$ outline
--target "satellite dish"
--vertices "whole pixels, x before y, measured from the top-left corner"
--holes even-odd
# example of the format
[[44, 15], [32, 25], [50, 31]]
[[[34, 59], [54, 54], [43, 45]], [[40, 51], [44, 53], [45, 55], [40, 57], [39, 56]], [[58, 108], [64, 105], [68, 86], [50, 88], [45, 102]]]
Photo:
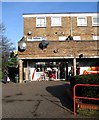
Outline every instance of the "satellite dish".
[[45, 47], [46, 48], [48, 46], [49, 42], [45, 40], [41, 40], [43, 41], [41, 42], [44, 48]]
[[39, 47], [40, 48], [43, 50], [45, 47], [46, 49], [49, 43], [47, 40], [42, 40], [42, 42], [40, 42]]
[[21, 50], [25, 50], [26, 48], [26, 44], [27, 43], [24, 42], [20, 43], [20, 48]]
[[73, 40], [73, 37], [70, 35], [69, 35], [66, 40]]

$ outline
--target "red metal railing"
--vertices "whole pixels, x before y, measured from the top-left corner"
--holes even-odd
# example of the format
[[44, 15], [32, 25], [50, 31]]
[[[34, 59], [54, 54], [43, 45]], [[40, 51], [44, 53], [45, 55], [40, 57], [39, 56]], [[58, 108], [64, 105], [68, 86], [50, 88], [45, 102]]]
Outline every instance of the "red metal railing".
[[76, 90], [77, 86], [83, 86], [87, 87], [90, 86], [99, 87], [99, 85], [93, 84], [76, 84], [73, 89], [74, 89], [74, 94], [73, 92], [74, 98], [74, 116], [76, 116], [76, 100], [77, 98], [80, 99], [95, 100], [99, 100], [99, 98], [92, 98], [88, 97], [76, 96]]

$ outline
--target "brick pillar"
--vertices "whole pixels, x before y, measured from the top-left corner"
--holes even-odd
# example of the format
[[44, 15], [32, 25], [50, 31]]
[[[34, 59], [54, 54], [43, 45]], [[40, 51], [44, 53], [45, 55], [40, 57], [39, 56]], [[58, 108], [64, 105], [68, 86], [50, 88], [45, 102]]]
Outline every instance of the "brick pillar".
[[22, 83], [23, 81], [23, 62], [20, 58], [19, 63], [19, 83]]

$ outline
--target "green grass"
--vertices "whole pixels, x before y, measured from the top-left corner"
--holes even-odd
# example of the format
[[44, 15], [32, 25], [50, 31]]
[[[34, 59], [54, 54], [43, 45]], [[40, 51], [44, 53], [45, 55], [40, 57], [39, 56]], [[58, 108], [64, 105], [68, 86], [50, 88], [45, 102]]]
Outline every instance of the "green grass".
[[81, 115], [92, 117], [97, 117], [95, 118], [99, 117], [99, 110], [95, 110], [85, 109], [77, 108], [77, 113]]

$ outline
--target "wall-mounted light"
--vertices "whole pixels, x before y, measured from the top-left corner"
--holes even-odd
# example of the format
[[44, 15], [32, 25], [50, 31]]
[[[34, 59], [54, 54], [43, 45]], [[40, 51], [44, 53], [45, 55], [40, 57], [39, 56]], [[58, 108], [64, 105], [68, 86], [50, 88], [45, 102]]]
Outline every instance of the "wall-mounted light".
[[29, 30], [27, 34], [28, 36], [32, 34], [31, 30], [30, 32]]
[[53, 33], [56, 34], [58, 34], [58, 32]]
[[60, 33], [63, 35], [66, 33], [62, 32]]
[[58, 53], [59, 51], [60, 50], [56, 49], [52, 51], [55, 53]]
[[83, 56], [83, 54], [81, 54], [80, 53], [79, 58], [82, 58]]

